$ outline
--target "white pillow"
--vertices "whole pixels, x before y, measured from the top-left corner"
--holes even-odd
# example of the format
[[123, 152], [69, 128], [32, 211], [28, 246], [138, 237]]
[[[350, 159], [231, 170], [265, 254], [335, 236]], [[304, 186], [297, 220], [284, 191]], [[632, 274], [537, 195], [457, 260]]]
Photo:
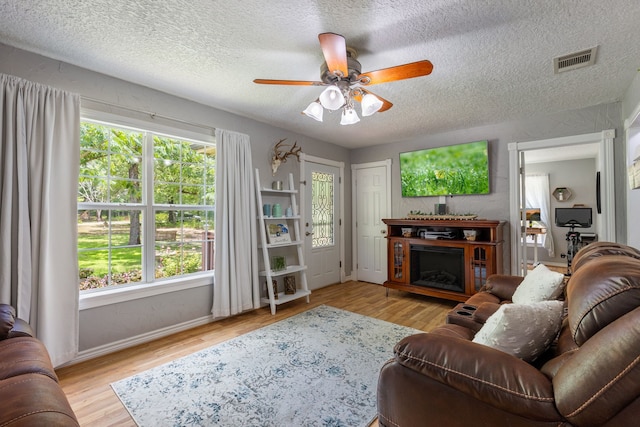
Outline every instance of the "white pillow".
[[489, 346], [513, 355], [528, 362], [532, 362], [549, 347], [557, 335], [561, 326], [564, 302], [560, 301], [543, 301], [525, 305], [513, 304], [504, 304], [493, 314], [487, 320], [481, 329], [474, 337], [473, 342]]
[[529, 303], [556, 299], [562, 294], [564, 287], [564, 274], [550, 270], [543, 264], [540, 264], [528, 273], [516, 289], [512, 297], [513, 303], [520, 304], [529, 304]]

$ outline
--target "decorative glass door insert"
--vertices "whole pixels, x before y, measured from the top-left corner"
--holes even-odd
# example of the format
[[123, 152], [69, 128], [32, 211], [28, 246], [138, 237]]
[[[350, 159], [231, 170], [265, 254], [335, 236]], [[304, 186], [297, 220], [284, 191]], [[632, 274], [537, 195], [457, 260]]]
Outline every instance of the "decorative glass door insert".
[[335, 178], [334, 174], [314, 171], [312, 174], [312, 198], [311, 209], [313, 229], [312, 242], [312, 248], [318, 248], [332, 246], [335, 244], [334, 216], [334, 206], [335, 202], [334, 193]]

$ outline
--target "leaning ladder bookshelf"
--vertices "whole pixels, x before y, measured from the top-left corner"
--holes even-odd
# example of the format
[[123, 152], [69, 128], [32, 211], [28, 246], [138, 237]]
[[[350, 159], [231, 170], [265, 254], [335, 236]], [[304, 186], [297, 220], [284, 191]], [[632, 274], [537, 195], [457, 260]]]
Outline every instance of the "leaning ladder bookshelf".
[[[255, 178], [256, 198], [259, 211], [258, 217], [260, 237], [259, 247], [263, 258], [263, 268], [259, 272], [259, 276], [265, 280], [266, 286], [266, 297], [261, 298], [262, 303], [270, 305], [271, 313], [275, 315], [277, 305], [305, 297], [308, 304], [310, 292], [308, 288], [306, 273], [307, 266], [304, 262], [303, 249], [304, 242], [300, 232], [300, 218], [296, 197], [298, 192], [295, 188], [293, 174], [288, 175], [288, 188], [278, 189], [264, 187], [260, 178], [259, 169], [255, 169]], [[280, 280], [292, 275], [295, 282], [295, 293], [278, 292], [273, 285], [274, 281], [279, 284]], [[286, 262], [286, 267], [281, 269], [273, 269], [285, 267], [272, 265], [273, 255], [293, 262]], [[276, 204], [280, 204], [283, 213], [276, 212], [276, 217], [271, 211], [271, 207]], [[291, 209], [289, 215], [285, 215], [287, 204]], [[270, 209], [262, 209], [266, 205]], [[269, 232], [277, 229], [277, 233]], [[290, 250], [295, 247], [295, 251]], [[293, 232], [289, 232], [292, 228]]]

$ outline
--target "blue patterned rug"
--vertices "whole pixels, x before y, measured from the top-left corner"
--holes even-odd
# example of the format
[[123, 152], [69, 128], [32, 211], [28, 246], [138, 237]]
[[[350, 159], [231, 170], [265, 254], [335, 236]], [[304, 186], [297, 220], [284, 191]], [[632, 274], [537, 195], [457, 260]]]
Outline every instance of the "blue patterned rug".
[[333, 426], [366, 426], [376, 417], [376, 388], [380, 368], [392, 355], [393, 347], [401, 338], [421, 331], [327, 306], [321, 306], [112, 384], [113, 389], [138, 425], [146, 427], [179, 426]]

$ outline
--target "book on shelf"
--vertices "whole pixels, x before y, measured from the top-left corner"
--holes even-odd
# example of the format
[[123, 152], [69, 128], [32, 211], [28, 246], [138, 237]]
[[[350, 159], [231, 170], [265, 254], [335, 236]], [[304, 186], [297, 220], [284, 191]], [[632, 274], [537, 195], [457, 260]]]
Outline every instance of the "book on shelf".
[[291, 239], [288, 227], [286, 225], [278, 223], [271, 223], [267, 225], [267, 233], [268, 239], [270, 244], [281, 243], [290, 243]]

